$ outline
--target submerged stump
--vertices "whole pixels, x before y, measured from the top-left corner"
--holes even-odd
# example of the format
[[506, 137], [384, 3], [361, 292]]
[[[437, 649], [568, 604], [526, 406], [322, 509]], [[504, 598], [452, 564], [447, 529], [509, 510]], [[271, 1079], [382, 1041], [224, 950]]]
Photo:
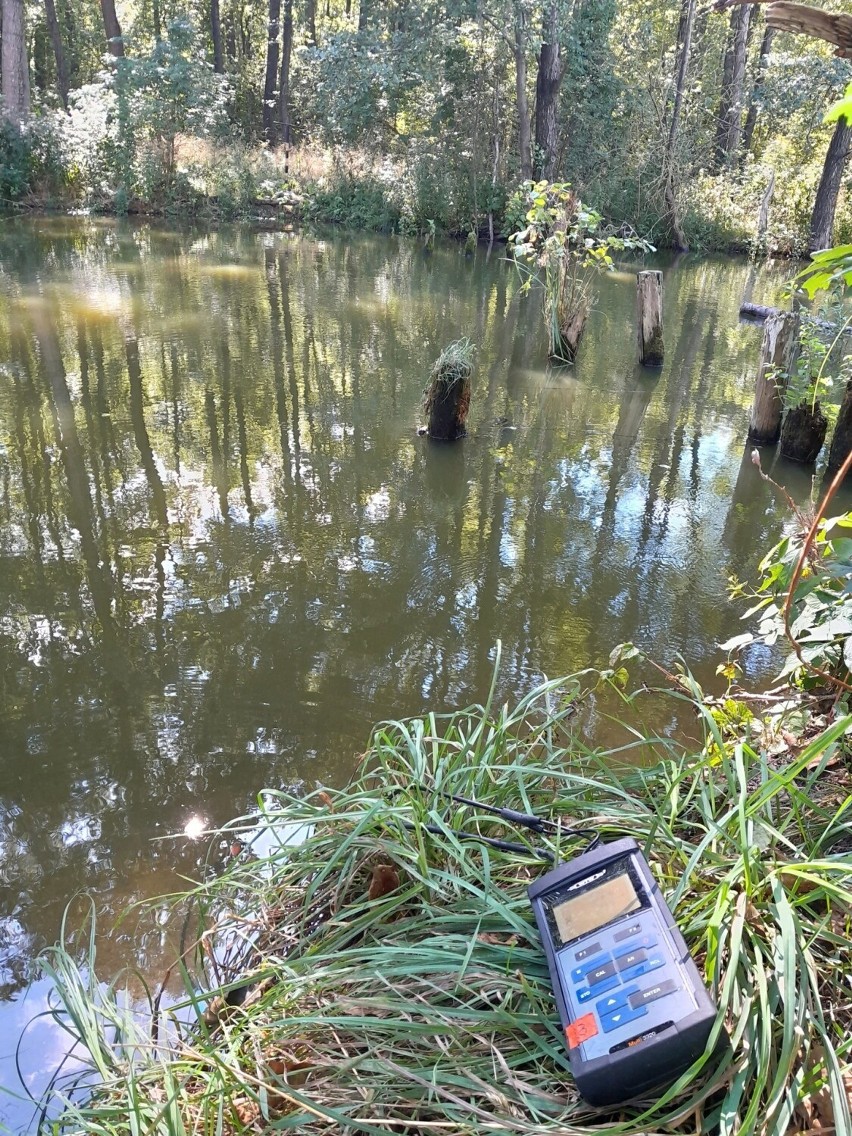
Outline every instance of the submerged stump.
[[806, 400], [787, 411], [781, 433], [781, 442], [780, 451], [783, 458], [805, 464], [812, 464], [817, 458], [825, 439], [827, 428], [827, 420], [821, 409], [819, 401], [812, 404]]
[[796, 313], [780, 312], [768, 317], [764, 326], [764, 332], [747, 437], [749, 441], [772, 445], [777, 442], [781, 432], [784, 394], [788, 377], [798, 346], [799, 318]]
[[834, 473], [839, 469], [852, 449], [852, 379], [846, 385], [844, 396], [840, 407], [828, 457], [828, 471]]
[[432, 370], [429, 383], [424, 393], [424, 409], [427, 416], [427, 433], [432, 440], [453, 441], [465, 436], [471, 397], [472, 360], [475, 347], [467, 340], [461, 340], [449, 345], [443, 350]]
[[639, 355], [640, 361], [644, 366], [657, 367], [662, 366], [664, 359], [663, 322], [663, 279], [661, 271], [644, 271], [637, 274], [638, 335]]

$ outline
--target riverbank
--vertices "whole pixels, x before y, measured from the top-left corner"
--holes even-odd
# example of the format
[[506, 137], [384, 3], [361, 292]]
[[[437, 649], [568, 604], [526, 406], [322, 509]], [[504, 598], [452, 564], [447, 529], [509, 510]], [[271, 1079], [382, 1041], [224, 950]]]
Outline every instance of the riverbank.
[[[81, 975], [62, 949], [47, 953], [44, 967], [56, 978], [69, 1025], [93, 1055], [97, 1084], [89, 1100], [69, 1104], [57, 1130], [70, 1133], [270, 1132], [590, 1133], [691, 1132], [778, 1133], [848, 1130], [852, 1030], [848, 988], [848, 940], [852, 893], [847, 733], [852, 717], [812, 727], [813, 738], [800, 742], [738, 702], [709, 703], [687, 673], [664, 696], [694, 708], [696, 743], [649, 735], [642, 729], [642, 694], [624, 695], [625, 672], [609, 670], [545, 683], [512, 708], [492, 703], [457, 714], [386, 723], [375, 729], [359, 773], [345, 790], [264, 794], [260, 814], [237, 821], [223, 833], [232, 853], [227, 870], [173, 903], [189, 907], [197, 941], [183, 953], [190, 993], [165, 1016], [154, 1001], [153, 1025], [143, 1027]], [[643, 848], [719, 1010], [713, 1038], [729, 1035], [729, 1049], [701, 1059], [668, 1090], [605, 1115], [588, 1109], [574, 1089], [525, 889], [543, 870], [540, 858], [459, 838], [458, 830], [527, 843], [528, 837], [475, 809], [448, 801], [451, 793], [593, 829], [604, 841], [631, 835]], [[605, 691], [620, 698], [624, 744], [591, 750], [583, 737]], [[580, 850], [576, 841], [534, 837], [566, 859]], [[258, 856], [251, 843], [259, 827], [275, 837]], [[840, 784], [826, 780], [826, 770], [843, 770]], [[194, 1020], [175, 1034], [174, 1017]]]
[[[524, 200], [518, 180], [496, 185], [482, 201], [470, 197], [470, 188], [440, 168], [425, 170], [418, 156], [376, 154], [354, 147], [305, 146], [274, 150], [225, 138], [219, 146], [193, 136], [178, 136], [168, 169], [156, 149], [144, 156], [142, 175], [128, 188], [120, 169], [111, 170], [107, 180], [96, 162], [90, 170], [74, 156], [62, 134], [67, 128], [46, 120], [30, 128], [28, 145], [7, 156], [0, 174], [0, 202], [10, 209], [214, 221], [250, 221], [285, 228], [297, 222], [335, 225], [349, 230], [420, 237], [428, 249], [439, 236], [472, 241], [503, 240], [526, 225]], [[742, 253], [760, 257], [803, 257], [808, 250], [809, 217], [798, 202], [781, 195], [763, 220], [761, 208], [772, 171], [754, 164], [737, 176], [703, 170], [683, 188], [682, 225], [691, 251]], [[640, 195], [587, 201], [583, 186], [576, 187], [585, 202], [602, 213], [605, 224], [619, 231], [627, 225], [662, 249], [672, 247], [673, 238], [666, 215], [658, 215]], [[846, 205], [837, 218], [837, 243], [843, 243], [852, 231], [852, 213]]]

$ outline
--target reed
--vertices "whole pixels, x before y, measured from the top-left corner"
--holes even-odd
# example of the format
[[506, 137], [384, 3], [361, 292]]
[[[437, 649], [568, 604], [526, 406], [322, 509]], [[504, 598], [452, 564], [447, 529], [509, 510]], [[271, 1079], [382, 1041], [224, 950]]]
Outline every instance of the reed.
[[[581, 737], [587, 676], [544, 683], [512, 708], [488, 702], [460, 713], [387, 722], [376, 727], [359, 776], [346, 790], [261, 794], [257, 814], [235, 821], [227, 833], [250, 841], [259, 824], [275, 836], [272, 850], [258, 859], [248, 850], [224, 873], [174, 901], [193, 904], [198, 941], [209, 945], [212, 926], [221, 949], [184, 955], [188, 995], [176, 1013], [191, 1014], [194, 1024], [152, 1034], [59, 945], [42, 960], [62, 998], [58, 1016], [91, 1055], [93, 1087], [82, 1093], [57, 1080], [63, 1113], [51, 1131], [86, 1134], [390, 1133], [611, 1134], [716, 1132], [743, 1136], [826, 1130], [848, 1135], [852, 1014], [850, 1006], [850, 796], [825, 774], [844, 754], [850, 717], [828, 726], [776, 769], [748, 727], [724, 731], [688, 675], [675, 698], [692, 701], [705, 738], [695, 747], [634, 732], [635, 743], [609, 752], [589, 748]], [[671, 1088], [603, 1115], [583, 1104], [573, 1086], [525, 887], [545, 868], [535, 854], [513, 854], [458, 837], [458, 829], [523, 841], [528, 838], [479, 811], [447, 800], [449, 792], [598, 829], [606, 840], [630, 834], [643, 848], [719, 1007], [716, 1032], [730, 1035], [728, 1053], [704, 1057]], [[579, 850], [575, 840], [539, 836], [559, 858]], [[633, 744], [654, 761], [641, 769], [624, 764]]]

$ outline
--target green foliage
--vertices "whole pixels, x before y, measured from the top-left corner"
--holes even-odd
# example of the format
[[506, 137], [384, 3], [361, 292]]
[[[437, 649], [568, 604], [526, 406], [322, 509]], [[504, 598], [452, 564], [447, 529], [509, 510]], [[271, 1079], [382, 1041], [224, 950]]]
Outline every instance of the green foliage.
[[794, 281], [812, 298], [819, 292], [837, 288], [843, 289], [852, 288], [852, 244], [846, 244], [812, 254], [811, 263], [794, 277]]
[[[798, 1107], [818, 1098], [838, 1117], [847, 1106], [842, 1073], [852, 1052], [848, 998], [848, 914], [852, 898], [852, 865], [844, 849], [852, 798], [826, 793], [822, 776], [841, 750], [848, 716], [819, 731], [793, 759], [771, 764], [760, 722], [730, 704], [721, 725], [688, 672], [671, 698], [693, 708], [702, 740], [690, 746], [645, 734], [635, 717], [641, 695], [622, 695], [632, 745], [607, 752], [588, 749], [579, 720], [594, 687], [611, 681], [593, 672], [543, 684], [514, 706], [488, 704], [455, 714], [386, 722], [376, 727], [358, 779], [344, 790], [262, 793], [257, 811], [218, 834], [249, 844], [225, 873], [170, 902], [190, 906], [186, 922], [206, 949], [183, 954], [187, 994], [174, 1004], [171, 1040], [152, 1043], [138, 1015], [123, 1007], [121, 991], [97, 983], [91, 922], [83, 930], [89, 965], [78, 970], [68, 938], [41, 958], [61, 1001], [53, 1012], [91, 1064], [85, 1102], [77, 1104], [61, 1080], [61, 1132], [169, 1135], [222, 1128], [237, 1135], [260, 1130], [383, 1132], [393, 1129], [471, 1133], [487, 1125], [510, 1136], [600, 1133], [601, 1115], [582, 1103], [571, 1081], [546, 966], [525, 892], [542, 867], [534, 852], [511, 852], [459, 837], [458, 829], [519, 841], [525, 836], [482, 811], [451, 802], [450, 793], [595, 829], [606, 840], [629, 835], [639, 842], [719, 1009], [708, 1050], [674, 1085], [647, 1101], [624, 1106], [605, 1125], [611, 1136], [669, 1133], [719, 1132], [723, 1136], [785, 1136]], [[575, 836], [536, 836], [560, 859], [579, 850]], [[390, 882], [377, 898], [367, 896], [377, 867]], [[224, 999], [248, 978], [251, 986], [238, 1008]], [[257, 833], [265, 834], [266, 851], [251, 855]], [[217, 930], [216, 956], [210, 949], [210, 927]]]
[[323, 223], [332, 223], [354, 228], [387, 233], [397, 231], [400, 225], [401, 213], [399, 207], [392, 202], [388, 188], [384, 183], [374, 179], [358, 178], [343, 174], [335, 177], [329, 185], [312, 189], [306, 199], [303, 210], [304, 220]]
[[[790, 604], [790, 633], [799, 644], [802, 658], [790, 650], [780, 676], [799, 688], [807, 690], [824, 686], [826, 679], [810, 672], [801, 660], [847, 683], [852, 679], [852, 512], [821, 522], [811, 553], [796, 585]], [[801, 532], [793, 536], [786, 536], [768, 552], [759, 564], [760, 584], [755, 590], [734, 582], [732, 594], [755, 601], [742, 618], [758, 620], [757, 632], [738, 636], [721, 647], [727, 650], [741, 650], [754, 641], [772, 647], [785, 642], [784, 608], [804, 543], [804, 536]]]
[[69, 175], [63, 164], [61, 148], [63, 142], [49, 119], [37, 118], [20, 127], [3, 117], [0, 121], [0, 205], [18, 201], [27, 196], [37, 194], [47, 198], [69, 189]]
[[845, 95], [828, 109], [824, 120], [827, 124], [839, 121], [841, 117], [849, 124], [852, 124], [852, 83], [846, 89]]

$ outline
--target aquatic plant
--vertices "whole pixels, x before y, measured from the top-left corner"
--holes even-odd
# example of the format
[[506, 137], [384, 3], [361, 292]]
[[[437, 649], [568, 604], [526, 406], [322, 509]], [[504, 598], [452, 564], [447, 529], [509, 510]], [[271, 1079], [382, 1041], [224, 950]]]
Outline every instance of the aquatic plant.
[[[782, 1135], [829, 1124], [847, 1134], [852, 1024], [848, 987], [852, 863], [848, 854], [852, 797], [825, 775], [842, 754], [852, 718], [835, 721], [810, 741], [770, 760], [751, 714], [719, 716], [686, 672], [669, 696], [694, 708], [704, 741], [694, 748], [632, 728], [621, 747], [593, 751], [583, 741], [584, 717], [600, 682], [617, 690], [626, 676], [619, 670], [544, 683], [512, 708], [488, 702], [460, 713], [384, 723], [375, 728], [359, 778], [344, 790], [261, 794], [258, 814], [234, 822], [225, 837], [247, 843], [226, 872], [174, 901], [192, 901], [199, 949], [182, 953], [189, 994], [169, 1013], [193, 1018], [164, 1044], [162, 1014], [153, 1000], [154, 1038], [58, 946], [42, 958], [63, 1002], [56, 1015], [89, 1050], [97, 1087], [80, 1102], [67, 1090], [56, 1133], [300, 1132], [595, 1133], [604, 1121], [611, 1136], [656, 1132]], [[527, 840], [486, 813], [452, 802], [452, 793], [596, 829], [606, 839], [630, 835], [641, 844], [720, 1010], [711, 1041], [729, 1034], [730, 1050], [703, 1057], [673, 1085], [604, 1117], [583, 1103], [574, 1089], [525, 887], [543, 868], [533, 848], [521, 855], [461, 837], [458, 830]], [[578, 848], [571, 838], [536, 837], [562, 858]], [[250, 843], [259, 823], [271, 838], [272, 850], [253, 856]], [[636, 698], [622, 694], [627, 713], [635, 711]]]

